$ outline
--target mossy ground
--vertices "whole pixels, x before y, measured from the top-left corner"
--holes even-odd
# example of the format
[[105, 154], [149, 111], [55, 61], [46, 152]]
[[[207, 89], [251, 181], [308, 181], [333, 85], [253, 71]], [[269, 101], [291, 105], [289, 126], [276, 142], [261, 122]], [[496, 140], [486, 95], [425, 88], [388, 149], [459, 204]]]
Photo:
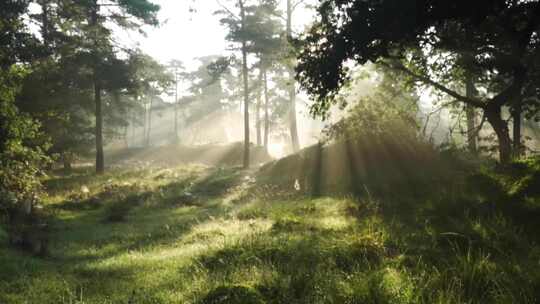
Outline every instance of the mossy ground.
[[0, 303], [503, 303], [537, 303], [540, 299], [540, 253], [536, 207], [539, 198], [531, 190], [537, 170], [534, 163], [524, 163], [511, 174], [481, 172], [470, 176], [469, 187], [447, 184], [422, 197], [394, 195], [386, 198], [341, 196], [313, 198], [294, 190], [294, 185], [277, 188], [254, 181], [255, 172], [231, 168], [217, 168], [189, 165], [166, 169], [149, 167], [113, 170], [102, 176], [95, 176], [90, 168], [76, 169], [71, 175], [53, 174], [45, 181], [48, 194], [44, 206], [52, 215], [49, 258], [35, 258], [2, 244], [0, 248]]

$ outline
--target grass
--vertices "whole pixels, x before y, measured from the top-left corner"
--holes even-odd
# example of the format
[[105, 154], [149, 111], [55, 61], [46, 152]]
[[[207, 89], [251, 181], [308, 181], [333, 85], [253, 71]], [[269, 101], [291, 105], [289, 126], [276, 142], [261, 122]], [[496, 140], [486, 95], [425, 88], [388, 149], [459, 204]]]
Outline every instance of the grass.
[[[51, 256], [44, 259], [30, 256], [2, 245], [0, 249], [0, 303], [258, 303], [537, 303], [540, 299], [540, 253], [536, 207], [539, 198], [533, 187], [538, 169], [534, 162], [520, 164], [511, 172], [478, 171], [452, 183], [436, 184], [429, 193], [385, 196], [367, 195], [356, 197], [346, 195], [314, 197], [290, 185], [262, 183], [253, 180], [254, 172], [237, 169], [187, 165], [166, 169], [149, 166], [127, 169], [115, 169], [102, 176], [94, 176], [89, 169], [77, 169], [71, 175], [53, 174], [45, 181], [48, 194], [44, 207], [54, 215], [51, 230]], [[0, 230], [0, 243], [5, 241]], [[89, 193], [81, 193], [85, 186]]]

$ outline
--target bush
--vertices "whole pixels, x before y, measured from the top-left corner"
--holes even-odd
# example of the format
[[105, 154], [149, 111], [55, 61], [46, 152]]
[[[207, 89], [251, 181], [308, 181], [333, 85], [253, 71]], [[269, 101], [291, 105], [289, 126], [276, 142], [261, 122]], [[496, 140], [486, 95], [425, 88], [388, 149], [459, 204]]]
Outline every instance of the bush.
[[[39, 177], [41, 173], [40, 169], [48, 160], [44, 152], [47, 146], [40, 131], [40, 125], [28, 116], [18, 110], [14, 103], [15, 96], [19, 89], [19, 85], [25, 73], [21, 68], [13, 68], [7, 71], [0, 72], [0, 218], [4, 225], [15, 227], [20, 226], [18, 222], [27, 222], [29, 217], [33, 219], [36, 215], [33, 211], [33, 207], [38, 201], [42, 190]], [[13, 229], [7, 229], [11, 233], [18, 233]]]

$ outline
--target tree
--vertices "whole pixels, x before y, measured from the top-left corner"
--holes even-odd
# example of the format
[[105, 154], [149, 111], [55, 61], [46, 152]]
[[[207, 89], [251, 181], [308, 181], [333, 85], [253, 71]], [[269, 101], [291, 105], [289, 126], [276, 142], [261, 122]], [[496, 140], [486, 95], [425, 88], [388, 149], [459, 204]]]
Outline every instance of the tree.
[[88, 56], [81, 47], [84, 43], [82, 37], [72, 33], [82, 28], [83, 15], [76, 13], [73, 9], [74, 4], [61, 0], [41, 0], [36, 1], [41, 7], [41, 12], [31, 16], [40, 27], [40, 31], [44, 56], [31, 62], [31, 67], [23, 82], [22, 89], [17, 98], [17, 107], [41, 122], [42, 128], [52, 141], [52, 146], [49, 153], [61, 153], [66, 169], [70, 169], [73, 152], [89, 151], [89, 144], [93, 139], [91, 129], [92, 122], [89, 93], [91, 83], [84, 67], [88, 60]]
[[[362, 69], [353, 71], [350, 84], [340, 92], [337, 98], [342, 107], [351, 106], [347, 114], [337, 122], [327, 127], [324, 132], [328, 140], [360, 141], [374, 145], [385, 143], [397, 144], [405, 146], [417, 142], [419, 137], [418, 108], [419, 98], [412, 87], [407, 86], [407, 79], [394, 70], [383, 67], [376, 67], [372, 69]], [[365, 93], [365, 87], [357, 84], [367, 77], [373, 79], [373, 87], [369, 93]]]
[[228, 102], [229, 95], [226, 88], [226, 80], [232, 77], [230, 70], [231, 58], [214, 55], [196, 58], [200, 64], [197, 69], [191, 72], [185, 73], [184, 79], [188, 84], [187, 93], [190, 95], [182, 97], [182, 109], [185, 114], [184, 123], [185, 128], [190, 128], [195, 139], [200, 133], [201, 129], [198, 125], [204, 123], [204, 121], [221, 114]]
[[257, 47], [255, 41], [257, 41], [261, 32], [265, 30], [265, 17], [269, 15], [264, 12], [275, 11], [276, 3], [272, 0], [251, 1], [241, 0], [236, 1], [237, 13], [235, 13], [230, 9], [222, 5], [222, 10], [215, 13], [226, 16], [220, 20], [222, 24], [228, 27], [229, 31], [227, 38], [231, 42], [239, 44], [242, 58], [242, 68], [241, 72], [243, 81], [243, 88], [244, 130], [244, 154], [243, 159], [244, 169], [249, 167], [250, 136], [249, 115], [249, 95], [250, 89], [249, 84], [248, 53], [254, 53]]
[[[507, 123], [501, 116], [503, 106], [515, 107], [524, 99], [523, 92], [529, 86], [538, 67], [537, 53], [540, 42], [536, 37], [540, 22], [540, 4], [536, 1], [501, 0], [459, 1], [370, 1], [350, 0], [346, 1], [326, 1], [321, 3], [318, 9], [321, 16], [306, 38], [297, 71], [300, 82], [307, 91], [318, 98], [318, 102], [311, 107], [311, 112], [316, 115], [324, 115], [332, 103], [332, 99], [347, 80], [347, 61], [352, 60], [360, 64], [370, 61], [389, 66], [410, 76], [418, 83], [434, 88], [450, 96], [459, 102], [479, 110], [491, 125], [498, 139], [500, 162], [507, 163], [512, 155], [512, 144]], [[477, 77], [477, 84], [484, 86], [489, 93], [484, 96], [468, 97], [451, 88], [450, 84], [458, 79], [452, 75], [459, 68]], [[472, 59], [466, 66], [461, 59], [464, 55]]]
[[152, 112], [154, 100], [160, 100], [160, 95], [166, 93], [173, 84], [174, 86], [175, 76], [169, 72], [165, 66], [160, 64], [149, 56], [141, 53], [133, 53], [128, 62], [128, 66], [130, 70], [126, 75], [125, 79], [131, 81], [121, 86], [129, 89], [127, 93], [132, 96], [131, 102], [140, 101], [144, 108], [144, 122], [143, 141], [147, 147], [150, 143], [150, 138], [152, 123]]
[[[289, 112], [289, 124], [291, 139], [292, 147], [294, 152], [298, 152], [300, 147], [298, 133], [296, 114], [296, 82], [294, 78], [294, 70], [296, 55], [293, 51], [293, 54], [290, 54], [288, 58], [290, 62], [287, 63], [289, 76], [289, 87], [288, 91], [290, 107]], [[292, 46], [293, 35], [292, 30], [292, 20], [294, 11], [296, 7], [305, 1], [301, 0], [295, 3], [291, 0], [286, 0], [286, 36], [292, 52], [293, 49]]]
[[[96, 172], [101, 174], [104, 170], [103, 142], [104, 138], [104, 107], [110, 104], [105, 101], [115, 102], [123, 99], [117, 97], [133, 84], [131, 77], [133, 75], [127, 61], [119, 59], [118, 50], [123, 48], [113, 41], [111, 27], [126, 29], [140, 28], [144, 24], [157, 25], [156, 14], [160, 7], [146, 0], [118, 0], [108, 1], [94, 0], [84, 1], [50, 0], [37, 0], [42, 9], [41, 13], [34, 17], [40, 25], [42, 40], [46, 50], [52, 55], [49, 59], [52, 67], [55, 63], [62, 66], [62, 61], [76, 62], [78, 67], [79, 79], [88, 78], [89, 83], [79, 83], [85, 90], [90, 84], [93, 97], [95, 122], [94, 132], [96, 153]], [[130, 50], [123, 49], [124, 53], [129, 56]], [[17, 1], [22, 3], [27, 1]]]
[[25, 25], [23, 21], [23, 15], [27, 12], [28, 2], [24, 1], [3, 1], [0, 5], [0, 39], [2, 46], [0, 50], [0, 225], [7, 225], [11, 241], [15, 233], [15, 216], [22, 217], [25, 222], [32, 220], [33, 207], [39, 198], [41, 187], [39, 176], [42, 167], [47, 159], [44, 154], [47, 146], [39, 129], [39, 123], [26, 114], [21, 112], [15, 105], [15, 98], [20, 90], [22, 82], [28, 71], [25, 65], [41, 57], [44, 53], [39, 42]]
[[268, 76], [267, 69], [264, 69], [262, 73], [263, 73], [263, 84], [264, 106], [264, 134], [263, 145], [266, 151], [267, 153], [268, 151], [269, 139], [269, 130], [270, 132], [269, 125], [269, 103], [268, 82]]
[[185, 73], [182, 71], [185, 69], [183, 63], [178, 60], [172, 60], [169, 64], [169, 68], [171, 69], [174, 76], [174, 133], [174, 143], [178, 143], [179, 138], [178, 123], [178, 101], [179, 103], [178, 96], [178, 85], [179, 81], [185, 77]]
[[19, 207], [23, 203], [29, 204], [30, 208], [35, 202], [41, 187], [40, 181], [36, 178], [47, 159], [44, 152], [47, 148], [47, 143], [44, 139], [39, 127], [39, 123], [26, 114], [20, 111], [15, 105], [15, 95], [19, 89], [26, 70], [16, 66], [14, 66], [8, 70], [0, 70], [0, 220], [4, 212], [10, 212]]
[[221, 19], [222, 24], [228, 25], [230, 31], [226, 39], [240, 44], [240, 48], [242, 59], [242, 65], [243, 93], [244, 125], [244, 141], [243, 164], [244, 169], [250, 167], [250, 137], [249, 114], [249, 100], [248, 65], [247, 61], [248, 47], [248, 39], [246, 30], [247, 24], [246, 26], [247, 21], [245, 0], [238, 0], [236, 3], [239, 11], [238, 14], [234, 14], [228, 9], [217, 13], [226, 13], [228, 17]]
[[92, 113], [92, 100], [90, 92], [90, 83], [85, 75], [79, 72], [78, 64], [72, 58], [68, 60], [63, 58], [58, 61], [49, 59], [34, 63], [31, 70], [23, 81], [21, 90], [17, 97], [17, 107], [40, 122], [42, 130], [50, 139], [52, 145], [48, 152], [52, 155], [56, 154], [61, 156], [66, 170], [70, 170], [74, 154], [83, 154], [91, 150], [94, 137]]
[[114, 0], [106, 3], [102, 3], [98, 0], [92, 0], [81, 4], [87, 13], [88, 21], [86, 31], [90, 44], [86, 46], [90, 52], [91, 58], [92, 79], [94, 90], [95, 113], [96, 125], [95, 133], [96, 141], [96, 171], [99, 175], [104, 172], [103, 133], [103, 123], [102, 96], [103, 84], [101, 79], [104, 75], [104, 58], [114, 58], [114, 50], [110, 43], [110, 31], [106, 26], [107, 23], [113, 23], [122, 28], [131, 28], [141, 26], [137, 22], [152, 25], [157, 25], [156, 14], [160, 7], [146, 0]]
[[27, 63], [32, 61], [45, 55], [45, 50], [34, 35], [29, 31], [24, 22], [23, 15], [27, 12], [29, 3], [27, 1], [7, 0], [0, 3], [0, 36], [1, 47], [0, 48], [0, 67], [4, 72], [10, 69], [13, 64], [18, 63]]
[[[255, 8], [255, 18], [249, 19], [255, 24], [250, 24], [250, 28], [253, 33], [253, 40], [250, 49], [250, 53], [254, 53], [258, 57], [258, 62], [256, 66], [259, 70], [257, 85], [257, 107], [256, 116], [257, 138], [257, 144], [262, 145], [268, 150], [269, 118], [269, 109], [268, 76], [269, 70], [276, 66], [280, 60], [286, 56], [283, 51], [287, 46], [283, 38], [283, 28], [282, 24], [277, 17], [280, 13], [273, 2], [268, 4], [259, 6]], [[261, 125], [260, 111], [262, 100], [264, 98], [264, 128]], [[260, 136], [264, 129], [264, 139]]]

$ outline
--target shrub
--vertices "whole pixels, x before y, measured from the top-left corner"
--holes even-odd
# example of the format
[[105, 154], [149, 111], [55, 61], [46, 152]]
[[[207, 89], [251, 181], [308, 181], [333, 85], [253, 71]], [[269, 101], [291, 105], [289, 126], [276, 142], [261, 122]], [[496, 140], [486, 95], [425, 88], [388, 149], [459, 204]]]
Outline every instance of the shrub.
[[[28, 116], [18, 110], [14, 103], [15, 96], [19, 89], [19, 85], [25, 73], [21, 68], [15, 67], [9, 70], [0, 72], [0, 216], [4, 225], [8, 224], [13, 227], [18, 226], [17, 221], [27, 222], [27, 217], [35, 218], [32, 211], [33, 207], [37, 202], [41, 193], [41, 183], [38, 177], [41, 173], [40, 169], [48, 160], [44, 152], [47, 146], [40, 131], [40, 125]], [[17, 232], [10, 228], [9, 233]]]

